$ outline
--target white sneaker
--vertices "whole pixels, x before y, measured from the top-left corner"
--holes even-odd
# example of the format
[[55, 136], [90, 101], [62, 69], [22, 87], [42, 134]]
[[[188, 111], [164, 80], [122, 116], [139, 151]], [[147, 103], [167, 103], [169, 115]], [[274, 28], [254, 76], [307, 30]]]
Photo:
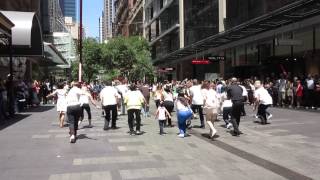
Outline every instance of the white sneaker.
[[214, 135], [218, 132], [217, 131], [215, 128], [211, 133], [211, 138], [215, 136]]
[[267, 118], [267, 120], [270, 120], [273, 116], [271, 113]]
[[226, 128], [229, 129], [233, 126], [231, 123], [228, 123]]
[[75, 136], [73, 135], [71, 136], [70, 137], [70, 143], [75, 143]]
[[259, 117], [258, 115], [254, 115], [254, 116], [257, 120]]
[[82, 122], [83, 121], [78, 121], [78, 126], [80, 126]]
[[184, 134], [179, 134], [178, 137], [183, 138], [184, 138]]

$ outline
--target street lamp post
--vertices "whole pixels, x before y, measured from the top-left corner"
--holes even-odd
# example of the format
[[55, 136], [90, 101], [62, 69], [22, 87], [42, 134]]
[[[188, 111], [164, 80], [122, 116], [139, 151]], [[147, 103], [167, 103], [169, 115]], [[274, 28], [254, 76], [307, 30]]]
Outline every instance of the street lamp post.
[[82, 30], [83, 32], [82, 16], [82, 0], [78, 0], [80, 1], [80, 23], [79, 38], [79, 68], [78, 81], [81, 82], [82, 80], [82, 61], [83, 63], [82, 58], [82, 44], [83, 34]]

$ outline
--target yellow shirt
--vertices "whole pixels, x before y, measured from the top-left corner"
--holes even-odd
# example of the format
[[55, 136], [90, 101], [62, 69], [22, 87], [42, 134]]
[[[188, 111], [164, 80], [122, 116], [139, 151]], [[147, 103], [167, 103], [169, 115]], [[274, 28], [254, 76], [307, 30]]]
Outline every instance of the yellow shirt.
[[138, 91], [130, 91], [125, 95], [124, 102], [125, 103], [128, 110], [131, 109], [141, 109], [144, 102], [144, 97], [141, 92], [137, 90]]

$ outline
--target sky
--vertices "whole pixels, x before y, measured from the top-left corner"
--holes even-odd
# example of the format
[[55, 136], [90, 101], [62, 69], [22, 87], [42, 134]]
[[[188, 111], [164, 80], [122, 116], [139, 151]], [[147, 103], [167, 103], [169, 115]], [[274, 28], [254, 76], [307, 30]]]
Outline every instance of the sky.
[[[99, 18], [102, 14], [103, 8], [103, 0], [83, 0], [83, 25], [85, 29], [87, 38], [88, 37], [94, 37], [94, 38], [99, 36]], [[79, 0], [77, 2], [78, 8], [79, 10]], [[77, 19], [80, 21], [80, 18]]]

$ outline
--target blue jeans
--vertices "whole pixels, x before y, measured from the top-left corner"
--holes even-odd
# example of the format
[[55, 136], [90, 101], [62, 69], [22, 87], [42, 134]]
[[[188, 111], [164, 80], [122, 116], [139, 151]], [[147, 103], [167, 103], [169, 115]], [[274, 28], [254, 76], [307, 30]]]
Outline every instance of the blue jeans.
[[186, 132], [186, 122], [190, 117], [191, 119], [192, 114], [191, 110], [186, 110], [188, 111], [178, 111], [177, 115], [178, 121], [178, 125], [180, 133], [181, 134], [185, 134]]

